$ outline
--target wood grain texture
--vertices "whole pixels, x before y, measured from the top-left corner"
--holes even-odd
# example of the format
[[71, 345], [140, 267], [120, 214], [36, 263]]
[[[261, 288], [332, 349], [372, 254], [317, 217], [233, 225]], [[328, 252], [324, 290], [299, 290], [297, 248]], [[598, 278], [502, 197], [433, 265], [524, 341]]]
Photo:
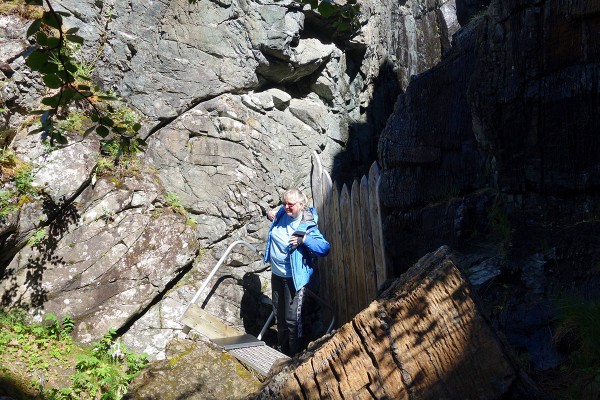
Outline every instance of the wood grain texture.
[[349, 323], [342, 326], [329, 340], [325, 341], [290, 373], [278, 396], [283, 398], [330, 399], [443, 399], [498, 399], [517, 378], [517, 374], [495, 334], [478, 312], [470, 293], [470, 286], [446, 253], [447, 249], [443, 248], [421, 260]]

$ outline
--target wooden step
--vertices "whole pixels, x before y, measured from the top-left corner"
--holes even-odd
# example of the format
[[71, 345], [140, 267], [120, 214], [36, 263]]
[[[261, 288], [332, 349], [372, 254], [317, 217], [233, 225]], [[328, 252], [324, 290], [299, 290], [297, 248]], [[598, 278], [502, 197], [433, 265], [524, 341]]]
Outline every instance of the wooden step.
[[180, 321], [183, 324], [193, 329], [201, 334], [211, 340], [224, 338], [235, 337], [244, 335], [245, 334], [227, 325], [217, 318], [213, 316], [196, 304], [190, 304], [189, 308], [185, 312]]

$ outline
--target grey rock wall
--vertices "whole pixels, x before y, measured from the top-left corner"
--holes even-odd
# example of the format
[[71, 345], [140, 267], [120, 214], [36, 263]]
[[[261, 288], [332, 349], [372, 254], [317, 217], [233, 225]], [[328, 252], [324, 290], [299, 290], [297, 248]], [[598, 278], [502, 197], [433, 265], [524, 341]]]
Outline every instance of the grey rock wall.
[[[140, 113], [148, 149], [139, 159], [140, 167], [119, 175], [96, 176], [94, 166], [100, 150], [95, 141], [77, 141], [51, 154], [39, 142], [41, 137], [28, 135], [27, 111], [38, 108], [36, 102], [44, 89], [24, 65], [24, 54], [31, 44], [25, 37], [27, 22], [16, 16], [2, 17], [2, 100], [6, 106], [6, 142], [37, 169], [35, 182], [39, 195], [1, 223], [3, 304], [33, 306], [42, 312], [71, 313], [79, 324], [78, 337], [92, 341], [111, 327], [118, 328], [132, 348], [163, 358], [165, 343], [182, 328], [176, 321], [199, 284], [231, 241], [242, 237], [261, 249], [266, 233], [265, 211], [279, 205], [279, 193], [290, 186], [309, 188], [310, 156], [315, 150], [334, 177], [344, 179], [362, 174], [375, 158], [378, 134], [391, 112], [397, 94], [409, 85], [410, 77], [436, 65], [450, 45], [450, 37], [458, 28], [454, 1], [362, 2], [361, 33], [348, 41], [333, 33], [328, 21], [290, 1], [261, 2], [227, 1], [88, 1], [57, 0], [52, 4], [73, 14], [65, 24], [79, 27], [86, 44], [76, 55], [93, 70], [93, 77], [106, 91], [112, 90]], [[235, 253], [229, 258], [207, 303], [207, 309], [236, 326], [260, 326], [260, 322], [247, 320], [241, 301], [247, 298], [263, 299], [269, 295], [268, 272], [250, 280], [247, 273], [261, 266], [257, 254]], [[44, 228], [48, 233], [45, 239], [35, 244], [30, 239]], [[184, 211], [168, 202], [176, 196]], [[263, 321], [263, 310], [256, 317]]]

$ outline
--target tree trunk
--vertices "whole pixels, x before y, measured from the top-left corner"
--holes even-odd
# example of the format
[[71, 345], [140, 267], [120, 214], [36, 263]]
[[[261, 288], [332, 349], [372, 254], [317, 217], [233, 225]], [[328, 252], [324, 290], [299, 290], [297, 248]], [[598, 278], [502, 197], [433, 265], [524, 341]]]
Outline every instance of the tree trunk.
[[469, 284], [451, 260], [445, 247], [422, 259], [350, 322], [344, 325], [329, 338], [315, 345], [267, 383], [255, 398], [323, 399], [497, 399], [514, 390], [518, 381], [518, 374], [502, 344], [479, 312], [470, 294]]

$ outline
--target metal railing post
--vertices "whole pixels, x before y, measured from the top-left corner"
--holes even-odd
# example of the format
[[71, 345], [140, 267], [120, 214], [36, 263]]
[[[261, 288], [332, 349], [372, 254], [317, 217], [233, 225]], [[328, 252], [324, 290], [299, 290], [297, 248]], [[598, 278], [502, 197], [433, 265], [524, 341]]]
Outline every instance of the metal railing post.
[[212, 279], [227, 257], [234, 247], [240, 244], [245, 246], [259, 254], [261, 254], [260, 251], [250, 244], [242, 240], [238, 240], [229, 245], [229, 246], [219, 260], [215, 267], [211, 271], [198, 290], [190, 302], [185, 311], [187, 311], [191, 305], [196, 303], [201, 294], [206, 288], [211, 279]]

